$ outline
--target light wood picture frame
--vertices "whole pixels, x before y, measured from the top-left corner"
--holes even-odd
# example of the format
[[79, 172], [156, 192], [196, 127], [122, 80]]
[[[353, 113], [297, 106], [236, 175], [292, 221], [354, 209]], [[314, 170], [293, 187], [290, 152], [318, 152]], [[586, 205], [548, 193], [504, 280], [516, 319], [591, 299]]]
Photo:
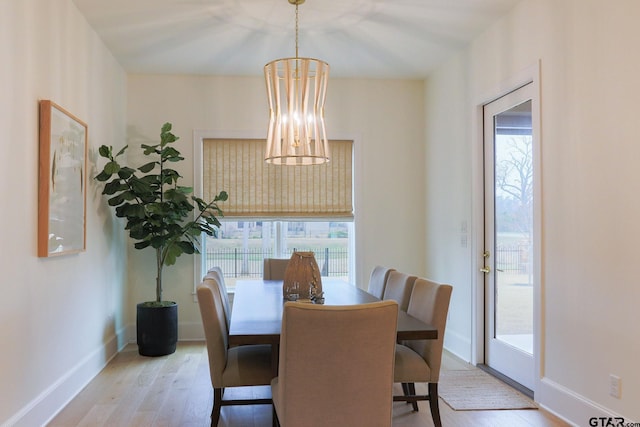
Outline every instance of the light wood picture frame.
[[38, 257], [47, 257], [80, 252], [86, 250], [86, 178], [88, 125], [50, 100], [41, 100], [39, 106], [39, 188], [38, 221]]

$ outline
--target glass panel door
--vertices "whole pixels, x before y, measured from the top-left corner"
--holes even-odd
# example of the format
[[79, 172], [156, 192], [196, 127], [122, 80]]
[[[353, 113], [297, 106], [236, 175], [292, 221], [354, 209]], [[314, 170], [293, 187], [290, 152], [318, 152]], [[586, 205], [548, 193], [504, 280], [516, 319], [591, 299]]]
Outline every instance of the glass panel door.
[[533, 205], [533, 149], [531, 84], [488, 104], [484, 108], [485, 134], [485, 258], [486, 299], [485, 358], [486, 364], [528, 388], [533, 389], [534, 374], [533, 355], [534, 330], [533, 323]]

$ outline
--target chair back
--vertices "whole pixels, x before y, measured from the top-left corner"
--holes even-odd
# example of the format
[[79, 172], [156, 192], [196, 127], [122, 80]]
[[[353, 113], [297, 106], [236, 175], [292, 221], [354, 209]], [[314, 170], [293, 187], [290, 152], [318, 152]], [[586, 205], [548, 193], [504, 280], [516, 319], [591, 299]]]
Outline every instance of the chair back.
[[224, 311], [227, 328], [228, 331], [230, 327], [231, 313], [231, 306], [229, 298], [228, 291], [224, 278], [224, 275], [220, 267], [215, 266], [208, 270], [207, 274], [203, 279], [212, 278], [216, 280], [220, 288], [222, 294], [223, 304]]
[[396, 269], [389, 268], [382, 266], [375, 266], [371, 273], [367, 291], [371, 294], [380, 299], [383, 299], [384, 295], [385, 286], [390, 272]]
[[222, 375], [227, 363], [228, 337], [228, 331], [225, 318], [223, 300], [219, 283], [217, 280], [211, 277], [206, 277], [203, 281], [197, 288], [197, 296], [204, 329], [208, 355], [211, 380], [213, 387], [223, 387]]
[[290, 259], [266, 258], [265, 257], [263, 267], [263, 280], [284, 280], [285, 272]]
[[390, 426], [392, 417], [392, 400], [393, 370], [397, 322], [397, 303], [389, 300], [374, 303], [343, 306], [328, 306], [287, 302], [284, 308], [280, 346], [279, 375], [275, 382], [273, 399], [281, 426]]
[[383, 299], [386, 300], [395, 300], [398, 304], [400, 310], [407, 311], [412, 290], [415, 281], [417, 277], [413, 275], [411, 275], [394, 270], [390, 272], [386, 284]]
[[404, 344], [412, 349], [422, 356], [427, 363], [430, 369], [430, 382], [437, 383], [439, 379], [447, 315], [452, 291], [451, 285], [437, 283], [428, 279], [418, 278], [414, 284], [408, 308], [408, 314], [436, 327], [438, 331], [438, 338], [434, 340], [408, 340]]

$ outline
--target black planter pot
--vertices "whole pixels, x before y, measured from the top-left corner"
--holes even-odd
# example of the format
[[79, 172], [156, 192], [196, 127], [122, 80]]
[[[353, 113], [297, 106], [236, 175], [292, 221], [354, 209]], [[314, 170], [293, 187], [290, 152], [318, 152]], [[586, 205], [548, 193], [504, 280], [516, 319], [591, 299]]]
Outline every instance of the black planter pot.
[[171, 354], [175, 352], [178, 335], [178, 305], [174, 301], [165, 306], [154, 306], [147, 303], [141, 303], [137, 304], [137, 315], [136, 319], [137, 331], [137, 342], [139, 350], [139, 354], [145, 356], [161, 356]]

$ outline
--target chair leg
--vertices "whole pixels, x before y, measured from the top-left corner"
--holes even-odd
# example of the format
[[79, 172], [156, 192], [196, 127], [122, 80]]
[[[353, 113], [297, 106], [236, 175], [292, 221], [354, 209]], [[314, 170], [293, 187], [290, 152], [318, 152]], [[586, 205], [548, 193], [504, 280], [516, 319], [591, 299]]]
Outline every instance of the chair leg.
[[[408, 383], [401, 383], [404, 396], [409, 396], [410, 393], [409, 392]], [[408, 403], [410, 402], [405, 402]]]
[[[408, 396], [409, 395], [415, 396], [416, 394], [415, 387], [415, 383], [408, 383], [407, 386], [409, 392]], [[418, 412], [419, 410], [417, 401], [414, 401], [410, 403], [412, 403], [412, 407], [415, 412]]]
[[441, 427], [442, 425], [439, 410], [438, 384], [438, 383], [428, 383], [429, 399], [429, 403], [433, 421], [435, 427]]
[[214, 388], [214, 398], [213, 407], [211, 415], [211, 427], [217, 427], [219, 421], [221, 409], [223, 389], [218, 388]]

